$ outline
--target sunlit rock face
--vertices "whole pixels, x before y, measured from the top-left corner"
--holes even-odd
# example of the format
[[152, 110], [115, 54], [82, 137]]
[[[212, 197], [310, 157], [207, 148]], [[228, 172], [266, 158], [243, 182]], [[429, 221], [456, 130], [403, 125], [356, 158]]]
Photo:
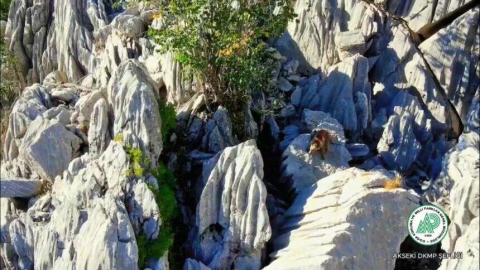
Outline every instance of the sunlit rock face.
[[[412, 192], [400, 189], [390, 191], [383, 188], [383, 182], [392, 177], [388, 171], [378, 171], [366, 172], [362, 170], [351, 168], [331, 175], [299, 193], [292, 205], [285, 213], [285, 221], [279, 229], [273, 240], [274, 250], [270, 255], [272, 262], [263, 269], [310, 269], [318, 267], [326, 269], [342, 269], [356, 267], [363, 269], [393, 269], [395, 264], [394, 254], [398, 252], [400, 245], [408, 234], [406, 227], [408, 216], [420, 203], [420, 197]], [[379, 234], [380, 229], [383, 233]]]
[[[436, 261], [442, 269], [478, 269], [480, 102], [480, 46], [479, 7], [472, 8], [424, 40], [418, 40], [414, 33], [430, 23], [439, 21], [469, 0], [443, 0], [411, 1], [299, 0], [291, 2], [298, 17], [289, 22], [282, 36], [268, 41], [270, 55], [264, 60], [271, 68], [272, 89], [257, 89], [243, 98], [240, 112], [214, 101], [202, 84], [209, 84], [189, 77], [172, 52], [163, 53], [148, 33], [149, 28], [159, 29], [164, 26], [159, 7], [148, 3], [131, 4], [122, 8], [113, 8], [110, 1], [72, 0], [12, 0], [7, 21], [0, 22], [7, 46], [18, 62], [18, 75], [23, 85], [5, 120], [0, 173], [3, 181], [0, 217], [0, 269], [145, 269], [160, 270], [182, 267], [189, 270], [232, 269], [394, 269], [399, 261], [392, 258], [407, 241], [407, 219], [413, 208], [428, 202], [443, 208], [452, 222], [440, 248], [448, 252], [463, 252], [463, 259]], [[164, 191], [149, 170], [162, 163], [176, 176], [174, 191], [178, 209], [176, 219], [168, 221], [161, 214]], [[177, 233], [171, 250], [153, 258], [148, 257], [140, 239], [153, 246], [164, 231], [167, 224]], [[161, 112], [165, 102], [174, 105], [177, 116], [176, 126], [163, 138]], [[326, 153], [310, 151], [316, 134], [321, 131], [330, 135]], [[131, 173], [136, 159], [130, 149], [141, 151], [144, 170], [139, 176]], [[398, 175], [403, 177], [401, 187], [386, 190], [383, 184]]]

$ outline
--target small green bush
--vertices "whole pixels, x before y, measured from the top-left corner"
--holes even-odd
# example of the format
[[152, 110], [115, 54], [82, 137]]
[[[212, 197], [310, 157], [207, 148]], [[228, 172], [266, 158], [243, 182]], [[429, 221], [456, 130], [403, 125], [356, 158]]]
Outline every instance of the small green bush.
[[161, 118], [162, 124], [161, 130], [162, 134], [162, 138], [164, 142], [167, 142], [170, 136], [175, 129], [176, 125], [176, 116], [175, 105], [160, 101], [159, 104], [159, 110]]
[[153, 185], [149, 183], [146, 184], [155, 196], [155, 200], [159, 208], [162, 223], [159, 235], [157, 239], [149, 241], [144, 234], [137, 237], [137, 245], [139, 249], [139, 267], [144, 268], [146, 264], [146, 260], [149, 258], [153, 258], [157, 259], [163, 256], [166, 251], [170, 250], [174, 242], [173, 221], [176, 216], [178, 210], [174, 191], [175, 185], [175, 179], [172, 171], [167, 169], [163, 164], [161, 164], [150, 172], [157, 179], [158, 189]]
[[118, 134], [114, 137], [114, 141], [117, 142], [121, 142], [119, 143], [123, 142], [123, 134], [120, 133]]
[[174, 236], [171, 231], [170, 227], [166, 227], [162, 225], [158, 238], [152, 241], [148, 241], [144, 234], [137, 236], [137, 245], [139, 252], [138, 251], [139, 256], [138, 263], [140, 269], [145, 268], [146, 266], [146, 262], [148, 258], [155, 258], [157, 259], [162, 257], [166, 251], [170, 249], [173, 244]]
[[136, 177], [140, 177], [144, 176], [145, 170], [144, 168], [149, 166], [150, 162], [151, 161], [147, 158], [143, 158], [143, 153], [141, 149], [134, 148], [133, 149], [131, 145], [126, 145], [125, 148], [129, 157], [130, 161], [130, 166], [126, 174], [127, 177], [133, 176]]
[[177, 61], [182, 64], [185, 72], [195, 76], [204, 92], [213, 95], [215, 101], [226, 106], [231, 111], [240, 110], [248, 95], [255, 91], [262, 91], [270, 88], [270, 80], [273, 63], [269, 64], [266, 60], [270, 53], [264, 41], [282, 34], [289, 20], [295, 17], [290, 0], [269, 1], [265, 0], [258, 1], [244, 0], [172, 0], [160, 2], [159, 15], [162, 21], [162, 29], [149, 28], [149, 34], [161, 48], [160, 52], [173, 52]]

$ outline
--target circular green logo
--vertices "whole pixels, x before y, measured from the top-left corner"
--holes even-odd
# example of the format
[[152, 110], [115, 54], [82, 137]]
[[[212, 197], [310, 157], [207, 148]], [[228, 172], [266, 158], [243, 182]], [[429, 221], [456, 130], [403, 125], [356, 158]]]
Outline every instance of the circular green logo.
[[429, 246], [437, 244], [442, 241], [448, 232], [448, 222], [447, 215], [439, 208], [435, 206], [431, 205], [425, 205], [417, 208], [412, 212], [408, 220], [408, 231], [411, 238], [418, 243], [422, 245]]

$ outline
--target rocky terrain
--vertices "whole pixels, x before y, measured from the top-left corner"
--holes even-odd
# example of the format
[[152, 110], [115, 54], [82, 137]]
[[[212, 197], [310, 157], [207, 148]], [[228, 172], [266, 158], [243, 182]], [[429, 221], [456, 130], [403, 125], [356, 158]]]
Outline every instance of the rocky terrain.
[[[253, 92], [239, 119], [233, 119], [228, 107], [209, 108], [205, 94], [183, 76], [182, 67], [170, 53], [161, 54], [146, 31], [162, 24], [154, 5], [141, 3], [115, 13], [111, 1], [69, 0], [12, 0], [7, 21], [0, 22], [7, 46], [19, 63], [24, 88], [5, 122], [1, 166], [0, 269], [273, 269], [479, 269], [480, 87], [480, 7], [475, 6], [448, 23], [441, 20], [469, 0], [402, 1], [398, 0], [293, 0], [296, 18], [290, 22], [283, 36], [269, 43], [277, 68], [273, 74], [279, 89], [276, 93]], [[407, 230], [407, 218], [418, 205], [437, 204], [451, 219], [447, 237], [437, 246], [425, 247], [412, 243]], [[143, 169], [143, 163], [152, 168], [168, 168], [176, 176], [175, 199], [178, 208], [173, 225], [166, 220], [161, 176]], [[395, 259], [393, 255], [399, 252], [463, 252], [463, 259]], [[313, 135], [320, 130], [328, 131], [331, 140], [325, 157], [308, 151]], [[176, 231], [172, 249], [156, 257], [153, 244], [170, 226]], [[165, 103], [176, 106], [176, 128], [166, 135], [161, 111]], [[401, 179], [397, 188], [386, 188], [386, 181]], [[441, 21], [439, 29], [424, 28]], [[242, 137], [236, 130], [242, 125]]]

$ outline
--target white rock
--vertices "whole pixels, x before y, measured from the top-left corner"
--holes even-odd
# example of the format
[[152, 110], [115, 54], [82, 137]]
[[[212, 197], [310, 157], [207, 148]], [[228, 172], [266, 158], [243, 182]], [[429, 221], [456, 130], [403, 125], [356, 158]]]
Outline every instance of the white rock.
[[[263, 163], [261, 155], [253, 140], [251, 140], [234, 147], [229, 147], [224, 150], [209, 177], [197, 207], [196, 225], [198, 229], [197, 244], [199, 260], [205, 263], [212, 269], [228, 269], [234, 265], [240, 265], [244, 269], [256, 269], [260, 267], [261, 252], [271, 235], [269, 219], [265, 203], [267, 194], [266, 189], [262, 181], [263, 175]], [[214, 229], [218, 225], [218, 232]], [[239, 264], [239, 259], [244, 264]]]
[[70, 161], [77, 157], [81, 142], [79, 138], [69, 131], [60, 123], [55, 120], [46, 120], [39, 118], [30, 124], [23, 140], [23, 144], [20, 150], [20, 157], [25, 160], [31, 170], [35, 171], [45, 180], [53, 181], [56, 176], [62, 174], [67, 168]]
[[118, 134], [123, 134], [124, 142], [142, 150], [145, 157], [150, 159], [154, 168], [162, 151], [161, 120], [157, 101], [158, 95], [155, 84], [148, 75], [147, 70], [137, 61], [133, 60], [129, 60], [124, 62], [120, 65], [110, 81], [108, 88], [108, 101], [113, 111], [114, 119], [112, 136], [114, 137]]
[[72, 116], [71, 123], [78, 123], [84, 125], [88, 127], [90, 124], [90, 118], [93, 111], [95, 105], [100, 99], [105, 98], [103, 93], [100, 91], [94, 91], [79, 98], [75, 105], [75, 110]]
[[208, 152], [215, 153], [221, 151], [227, 147], [235, 145], [236, 141], [232, 134], [233, 128], [231, 120], [229, 116], [228, 110], [220, 106], [215, 113], [212, 119], [208, 121], [208, 122], [205, 128], [205, 134], [202, 140], [202, 148]]
[[12, 161], [17, 157], [19, 153], [18, 151], [22, 144], [22, 139], [24, 136], [31, 121], [35, 120], [39, 116], [49, 108], [49, 96], [42, 87], [37, 84], [33, 85], [33, 86], [25, 88], [22, 95], [15, 104], [9, 117], [8, 131], [5, 136], [4, 153], [4, 158], [7, 160]]
[[352, 168], [334, 174], [320, 181], [300, 193], [285, 214], [285, 220], [273, 242], [274, 252], [269, 255], [273, 260], [265, 269], [394, 269], [395, 263], [394, 254], [399, 252], [400, 245], [408, 235], [407, 230], [407, 220], [409, 215], [420, 204], [420, 198], [412, 193], [399, 189], [389, 191], [382, 188], [383, 182], [393, 176], [385, 172], [379, 171], [366, 172], [358, 169]]

